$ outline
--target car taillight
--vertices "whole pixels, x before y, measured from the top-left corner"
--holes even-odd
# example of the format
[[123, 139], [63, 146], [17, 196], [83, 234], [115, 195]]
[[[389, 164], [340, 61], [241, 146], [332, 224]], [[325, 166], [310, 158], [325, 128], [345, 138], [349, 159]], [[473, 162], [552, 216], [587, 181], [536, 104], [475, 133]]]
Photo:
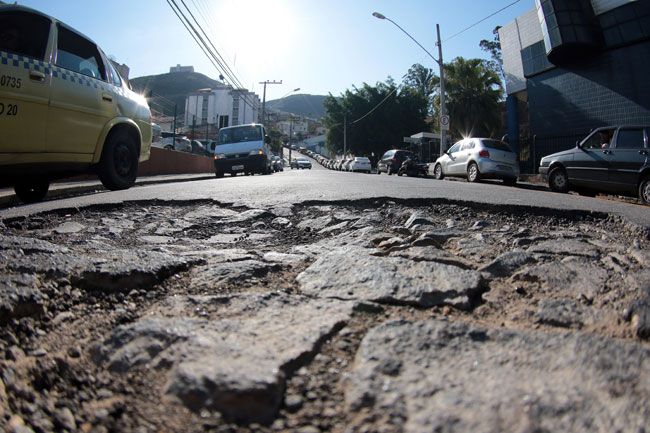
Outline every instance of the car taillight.
[[479, 156], [485, 158], [489, 158], [490, 156], [489, 151], [487, 150], [482, 150], [479, 152]]

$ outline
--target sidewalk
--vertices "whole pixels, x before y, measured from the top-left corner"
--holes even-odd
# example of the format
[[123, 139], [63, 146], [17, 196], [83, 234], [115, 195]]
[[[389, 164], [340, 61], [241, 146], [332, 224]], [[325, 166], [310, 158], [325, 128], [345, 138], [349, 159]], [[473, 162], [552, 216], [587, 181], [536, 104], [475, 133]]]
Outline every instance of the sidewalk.
[[[98, 179], [94, 180], [76, 180], [63, 180], [57, 181], [51, 184], [47, 195], [47, 199], [60, 198], [69, 195], [92, 192], [107, 191]], [[154, 176], [143, 176], [136, 179], [135, 186], [174, 182], [180, 182], [211, 179], [215, 178], [213, 173], [194, 173], [192, 174], [158, 175]], [[13, 188], [0, 188], [0, 206], [5, 207], [9, 205], [16, 205], [21, 203], [15, 196]]]

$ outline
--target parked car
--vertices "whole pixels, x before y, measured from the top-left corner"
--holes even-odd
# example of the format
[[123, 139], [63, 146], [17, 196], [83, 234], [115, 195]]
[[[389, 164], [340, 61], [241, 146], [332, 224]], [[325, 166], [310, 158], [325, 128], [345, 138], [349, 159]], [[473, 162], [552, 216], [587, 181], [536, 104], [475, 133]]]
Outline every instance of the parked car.
[[206, 155], [207, 153], [205, 146], [198, 140], [191, 140], [191, 152], [195, 154], [202, 155]]
[[404, 150], [395, 149], [385, 152], [385, 153], [378, 162], [378, 173], [385, 172], [389, 175], [397, 173], [402, 164], [405, 159], [410, 158], [414, 160], [415, 156], [412, 152]]
[[202, 139], [204, 140], [199, 140], [203, 145], [205, 148], [207, 154], [212, 155], [214, 154], [214, 149], [217, 144], [217, 140], [207, 139]]
[[133, 92], [109, 59], [95, 43], [71, 27], [44, 13], [23, 6], [0, 4], [0, 150], [0, 186], [11, 186], [20, 200], [27, 202], [41, 201], [46, 195], [51, 181], [81, 173], [96, 173], [105, 187], [111, 190], [119, 190], [131, 187], [136, 180], [139, 162], [149, 159], [152, 136], [151, 114], [145, 98]]
[[435, 161], [433, 171], [436, 179], [442, 179], [446, 176], [466, 177], [469, 182], [476, 182], [482, 179], [493, 178], [502, 179], [505, 185], [515, 185], [519, 174], [519, 167], [516, 155], [505, 142], [489, 138], [467, 138], [457, 142]]
[[549, 186], [552, 191], [565, 193], [571, 190], [587, 195], [594, 195], [598, 192], [612, 193], [637, 196], [643, 203], [650, 204], [650, 126], [616, 126], [599, 128], [592, 132], [574, 148], [543, 157], [540, 162], [539, 172], [547, 178]]
[[284, 165], [282, 159], [278, 156], [274, 155], [273, 157], [272, 155], [272, 166], [274, 171], [276, 172], [283, 171], [284, 169]]
[[351, 164], [354, 160], [354, 158], [352, 157], [348, 157], [350, 158], [345, 159], [342, 165], [342, 171], [351, 171], [350, 166], [351, 168]]
[[356, 157], [349, 163], [349, 171], [356, 172], [361, 172], [370, 173], [371, 169], [371, 165], [370, 160], [366, 157]]
[[173, 137], [171, 133], [163, 132], [161, 142], [164, 148], [170, 150], [174, 150], [184, 152], [192, 152], [192, 145], [191, 141], [187, 137], [178, 135], [174, 136]]

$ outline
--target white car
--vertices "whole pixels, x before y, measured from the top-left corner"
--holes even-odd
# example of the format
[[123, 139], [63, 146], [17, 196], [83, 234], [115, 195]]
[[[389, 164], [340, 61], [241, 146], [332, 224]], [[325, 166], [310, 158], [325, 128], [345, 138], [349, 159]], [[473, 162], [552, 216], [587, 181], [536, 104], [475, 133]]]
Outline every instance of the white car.
[[504, 141], [487, 138], [466, 138], [455, 143], [445, 154], [438, 158], [434, 164], [433, 172], [436, 179], [441, 179], [447, 176], [467, 177], [469, 182], [476, 182], [483, 178], [491, 178], [502, 179], [506, 185], [515, 185], [519, 174], [519, 168], [517, 156]]
[[349, 171], [356, 172], [360, 172], [371, 173], [371, 164], [370, 160], [366, 157], [356, 157], [349, 163]]

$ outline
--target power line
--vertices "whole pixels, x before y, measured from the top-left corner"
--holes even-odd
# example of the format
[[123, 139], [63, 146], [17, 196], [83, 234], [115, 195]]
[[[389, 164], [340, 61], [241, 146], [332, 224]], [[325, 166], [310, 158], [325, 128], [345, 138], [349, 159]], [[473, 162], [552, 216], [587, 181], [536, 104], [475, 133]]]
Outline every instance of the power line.
[[[230, 67], [227, 64], [201, 26], [198, 22], [185, 2], [181, 0], [181, 2], [192, 18], [204, 37], [202, 37], [178, 5], [175, 0], [167, 0], [167, 2], [187, 30], [206, 56], [220, 74], [220, 78], [225, 78], [224, 73], [229, 79], [230, 83], [239, 93], [240, 98], [248, 105], [255, 110], [257, 103], [251, 102], [248, 95], [243, 91], [248, 92], [241, 83]], [[212, 47], [212, 50], [205, 41], [206, 38]]]
[[367, 113], [358, 119], [350, 123], [351, 125], [356, 123], [362, 120], [371, 114], [377, 109], [392, 95], [399, 89], [397, 87], [394, 89], [381, 101]]
[[515, 1], [511, 3], [491, 14], [462, 30], [445, 39], [443, 42], [446, 42], [451, 39], [459, 35], [472, 28], [481, 23], [494, 16], [508, 8], [520, 2], [522, 0], [515, 0]]

